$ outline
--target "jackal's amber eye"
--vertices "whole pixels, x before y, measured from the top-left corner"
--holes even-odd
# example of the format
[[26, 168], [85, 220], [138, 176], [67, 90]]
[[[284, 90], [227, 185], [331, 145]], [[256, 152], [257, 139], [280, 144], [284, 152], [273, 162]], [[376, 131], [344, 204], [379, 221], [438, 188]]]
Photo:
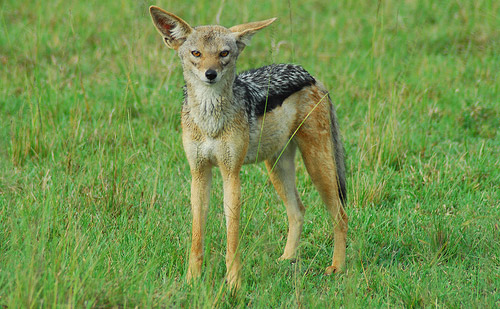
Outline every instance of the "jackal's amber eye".
[[201, 53], [199, 51], [195, 50], [190, 53], [195, 57], [200, 57], [201, 55]]
[[222, 57], [227, 57], [229, 55], [229, 51], [225, 50], [221, 52], [220, 55]]

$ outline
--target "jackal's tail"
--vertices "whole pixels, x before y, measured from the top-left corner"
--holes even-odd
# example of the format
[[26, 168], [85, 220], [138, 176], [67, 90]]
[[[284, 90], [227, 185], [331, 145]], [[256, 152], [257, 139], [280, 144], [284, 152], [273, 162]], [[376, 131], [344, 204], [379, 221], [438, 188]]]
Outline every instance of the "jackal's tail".
[[330, 126], [334, 151], [334, 155], [336, 166], [339, 195], [343, 206], [345, 206], [347, 200], [346, 179], [346, 170], [345, 165], [344, 150], [341, 139], [335, 108], [331, 102], [330, 96], [329, 98], [330, 102]]

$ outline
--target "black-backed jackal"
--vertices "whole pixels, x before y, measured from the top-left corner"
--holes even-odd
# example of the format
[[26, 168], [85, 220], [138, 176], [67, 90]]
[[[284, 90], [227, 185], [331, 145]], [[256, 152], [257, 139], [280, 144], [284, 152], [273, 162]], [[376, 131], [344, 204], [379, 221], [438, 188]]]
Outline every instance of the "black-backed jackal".
[[286, 246], [280, 260], [295, 258], [304, 220], [305, 209], [299, 197], [295, 182], [295, 151], [299, 148], [307, 169], [333, 221], [334, 231], [334, 251], [331, 265], [326, 270], [327, 275], [340, 271], [345, 263], [347, 223], [348, 219], [343, 207], [346, 197], [344, 157], [335, 111], [327, 91], [324, 86], [300, 66], [288, 64], [270, 65], [236, 75], [236, 62], [239, 55], [257, 31], [271, 24], [275, 19], [248, 23], [228, 28], [216, 25], [192, 27], [180, 18], [155, 6], [151, 6], [150, 11], [154, 24], [168, 47], [177, 51], [182, 63], [185, 82], [185, 98], [182, 109], [183, 144], [192, 175], [191, 193], [192, 215], [192, 242], [187, 277], [188, 281], [200, 276], [203, 256], [205, 225], [209, 203], [212, 167], [218, 166], [223, 177], [224, 207], [227, 230], [227, 249], [226, 254], [227, 280], [231, 288], [238, 288], [241, 282], [240, 273], [239, 231], [240, 221], [240, 170], [243, 164], [265, 161], [271, 181], [286, 207], [289, 224]]

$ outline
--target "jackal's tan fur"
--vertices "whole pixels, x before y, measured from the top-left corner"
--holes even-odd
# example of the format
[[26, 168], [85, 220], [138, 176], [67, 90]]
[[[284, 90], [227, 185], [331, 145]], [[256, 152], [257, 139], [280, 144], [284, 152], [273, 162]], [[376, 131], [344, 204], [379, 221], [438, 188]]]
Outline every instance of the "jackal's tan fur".
[[326, 269], [326, 273], [338, 272], [344, 267], [345, 259], [347, 224], [348, 219], [343, 207], [345, 199], [345, 176], [343, 152], [334, 108], [324, 87], [298, 65], [273, 65], [236, 75], [236, 60], [253, 35], [259, 30], [270, 25], [275, 19], [243, 24], [228, 29], [221, 26], [200, 26], [194, 28], [178, 17], [152, 5], [150, 9], [154, 24], [162, 36], [167, 46], [176, 50], [181, 60], [186, 84], [186, 95], [182, 110], [183, 145], [191, 169], [192, 241], [187, 277], [188, 281], [200, 276], [202, 263], [204, 234], [209, 201], [212, 167], [218, 166], [222, 175], [224, 190], [224, 209], [227, 227], [227, 241], [226, 262], [228, 283], [233, 288], [238, 288], [241, 283], [240, 251], [238, 247], [240, 218], [240, 170], [243, 164], [265, 161], [272, 183], [286, 206], [289, 223], [288, 239], [281, 260], [295, 258], [304, 220], [305, 208], [300, 200], [295, 183], [295, 151], [299, 148], [308, 171], [334, 222], [334, 251], [331, 265]]

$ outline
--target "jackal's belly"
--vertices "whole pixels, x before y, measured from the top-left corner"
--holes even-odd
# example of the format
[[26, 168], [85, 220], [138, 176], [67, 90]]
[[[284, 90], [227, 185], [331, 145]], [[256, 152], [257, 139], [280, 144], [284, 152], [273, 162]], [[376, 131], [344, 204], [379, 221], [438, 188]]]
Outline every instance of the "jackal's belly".
[[248, 164], [258, 162], [272, 158], [278, 155], [286, 145], [295, 130], [296, 116], [296, 107], [292, 104], [286, 104], [286, 100], [285, 103], [280, 107], [274, 109], [263, 116], [259, 116], [253, 123], [253, 125], [250, 129], [249, 147], [245, 159], [244, 164]]

